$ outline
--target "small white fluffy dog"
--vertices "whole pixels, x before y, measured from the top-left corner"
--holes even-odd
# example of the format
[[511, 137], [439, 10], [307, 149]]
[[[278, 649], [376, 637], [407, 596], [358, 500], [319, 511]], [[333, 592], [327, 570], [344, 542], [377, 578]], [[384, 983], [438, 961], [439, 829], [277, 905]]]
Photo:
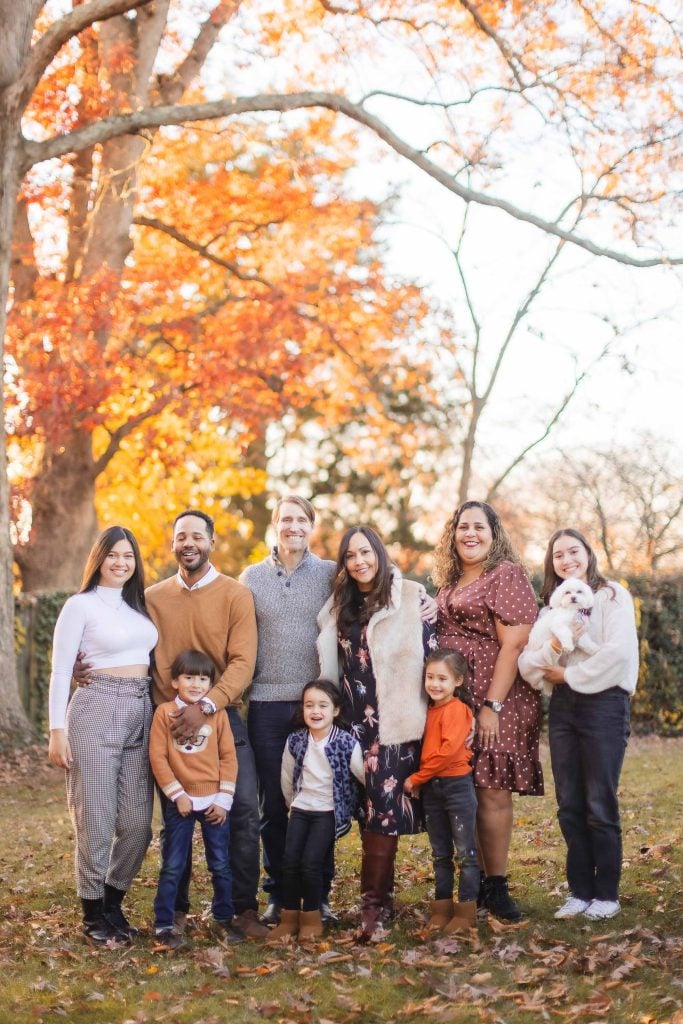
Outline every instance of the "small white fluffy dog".
[[572, 626], [580, 610], [587, 610], [593, 607], [594, 595], [590, 587], [580, 579], [568, 578], [555, 589], [549, 600], [549, 610], [538, 618], [531, 631], [529, 642], [534, 648], [540, 647], [547, 641], [555, 637], [562, 646], [563, 650], [569, 652], [577, 646], [593, 654], [596, 647], [595, 643], [583, 634], [575, 643]]

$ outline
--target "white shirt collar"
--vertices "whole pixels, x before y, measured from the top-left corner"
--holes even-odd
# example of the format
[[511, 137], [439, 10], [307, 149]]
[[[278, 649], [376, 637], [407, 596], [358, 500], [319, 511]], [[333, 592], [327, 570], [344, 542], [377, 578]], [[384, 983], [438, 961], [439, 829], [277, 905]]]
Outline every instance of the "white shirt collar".
[[185, 589], [192, 590], [199, 589], [207, 585], [215, 580], [220, 575], [213, 565], [209, 563], [208, 571], [202, 578], [190, 587], [186, 584], [179, 571], [176, 577], [181, 586]]

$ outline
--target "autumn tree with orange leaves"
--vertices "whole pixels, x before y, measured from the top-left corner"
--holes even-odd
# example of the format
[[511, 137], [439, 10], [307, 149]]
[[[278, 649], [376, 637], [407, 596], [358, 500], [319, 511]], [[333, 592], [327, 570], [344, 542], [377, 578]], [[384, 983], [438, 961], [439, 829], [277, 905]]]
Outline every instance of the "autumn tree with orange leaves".
[[[205, 434], [216, 421], [235, 456], [235, 490], [257, 486], [239, 479], [239, 452], [258, 425], [312, 404], [326, 417], [345, 393], [377, 406], [376, 372], [394, 364], [410, 377], [413, 354], [401, 355], [425, 313], [416, 292], [386, 280], [373, 239], [380, 212], [344, 186], [344, 173], [357, 158], [393, 152], [467, 204], [483, 205], [594, 255], [645, 268], [683, 260], [667, 247], [667, 229], [675, 214], [675, 170], [681, 127], [674, 86], [680, 51], [679, 28], [663, 8], [617, 0], [607, 8], [596, 0], [521, 2], [505, 0], [370, 0], [366, 2], [235, 0], [90, 0], [76, 5], [0, 0], [4, 37], [0, 44], [0, 303], [3, 330], [11, 267], [9, 350], [10, 425], [23, 469], [14, 506], [20, 512], [30, 505], [32, 532], [17, 556], [26, 580], [59, 581], [65, 560], [79, 565], [95, 526], [95, 484], [128, 445], [160, 441], [159, 416]], [[522, 161], [531, 136], [570, 166], [561, 203], [544, 204], [523, 186], [516, 197], [504, 175], [510, 152]], [[10, 615], [4, 614], [0, 648], [5, 727], [21, 719], [14, 693]], [[10, 608], [11, 561], [7, 519], [0, 523], [3, 608]], [[0, 461], [2, 516], [8, 516], [4, 445]], [[415, 387], [426, 387], [428, 358], [413, 371]], [[174, 440], [169, 473], [183, 456]], [[264, 91], [244, 96], [255, 80]]]

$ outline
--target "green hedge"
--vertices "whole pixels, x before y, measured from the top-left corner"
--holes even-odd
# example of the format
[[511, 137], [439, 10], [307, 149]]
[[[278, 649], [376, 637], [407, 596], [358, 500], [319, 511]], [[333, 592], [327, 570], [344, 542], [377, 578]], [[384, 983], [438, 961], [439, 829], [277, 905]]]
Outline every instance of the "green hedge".
[[[641, 661], [639, 682], [632, 708], [633, 727], [637, 732], [655, 732], [665, 736], [683, 735], [683, 647], [681, 643], [683, 616], [683, 574], [664, 577], [634, 577], [626, 581], [634, 597], [639, 632]], [[50, 671], [51, 641], [55, 621], [68, 594], [62, 591], [37, 596], [21, 595], [16, 602], [15, 634], [20, 695], [31, 721], [39, 728], [45, 728], [47, 716], [47, 691]]]
[[635, 577], [628, 580], [628, 585], [634, 597], [638, 622], [641, 661], [638, 685], [632, 707], [634, 726], [639, 732], [655, 732], [664, 736], [683, 735], [683, 648], [681, 635], [683, 623], [683, 575], [663, 577]]

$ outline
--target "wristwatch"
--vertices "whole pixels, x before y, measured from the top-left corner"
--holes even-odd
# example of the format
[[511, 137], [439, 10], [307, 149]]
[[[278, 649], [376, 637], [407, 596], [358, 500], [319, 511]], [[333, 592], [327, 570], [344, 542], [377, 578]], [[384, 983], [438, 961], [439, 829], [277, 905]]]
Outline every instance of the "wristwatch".
[[483, 705], [491, 709], [496, 713], [500, 713], [503, 707], [503, 703], [498, 700], [494, 700], [486, 699], [483, 701]]
[[216, 709], [210, 700], [202, 700], [198, 702], [204, 715], [210, 716], [214, 714]]

